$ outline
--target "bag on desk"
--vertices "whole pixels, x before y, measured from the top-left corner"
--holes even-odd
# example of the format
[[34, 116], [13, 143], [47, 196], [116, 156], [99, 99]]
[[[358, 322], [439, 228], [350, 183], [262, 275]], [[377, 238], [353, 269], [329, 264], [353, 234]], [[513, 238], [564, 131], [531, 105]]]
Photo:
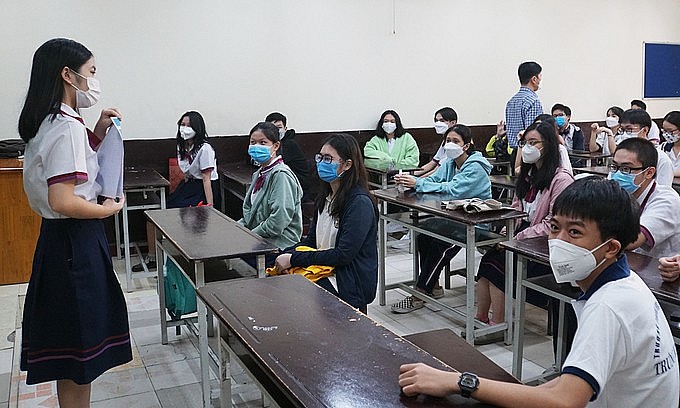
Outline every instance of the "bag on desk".
[[167, 258], [165, 265], [165, 277], [164, 282], [166, 307], [172, 320], [180, 320], [184, 315], [193, 313], [197, 311], [197, 303], [195, 290], [194, 288], [171, 258]]
[[492, 199], [488, 199], [484, 200], [477, 198], [471, 198], [473, 199], [458, 200], [454, 200], [446, 202], [445, 208], [449, 210], [463, 209], [466, 213], [476, 213], [488, 211], [493, 211], [502, 209], [503, 207], [502, 203], [496, 200]]

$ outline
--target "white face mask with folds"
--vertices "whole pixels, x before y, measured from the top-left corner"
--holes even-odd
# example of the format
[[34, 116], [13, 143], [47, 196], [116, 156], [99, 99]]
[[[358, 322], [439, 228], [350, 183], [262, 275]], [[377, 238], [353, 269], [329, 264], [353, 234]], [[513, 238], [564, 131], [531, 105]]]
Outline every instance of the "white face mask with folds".
[[396, 130], [397, 126], [395, 123], [389, 122], [384, 122], [382, 125], [382, 129], [386, 132], [384, 133], [390, 134], [394, 132]]
[[550, 263], [556, 282], [561, 283], [584, 280], [598, 267], [605, 262], [606, 257], [599, 263], [597, 263], [593, 253], [610, 241], [609, 239], [591, 250], [587, 249], [559, 239], [548, 239]]
[[441, 121], [437, 121], [434, 123], [434, 127], [437, 134], [443, 135], [449, 127], [447, 122]]
[[196, 134], [192, 127], [188, 126], [180, 125], [179, 130], [181, 137], [185, 140], [189, 140], [194, 138]]
[[457, 159], [459, 157], [463, 154], [464, 150], [461, 146], [453, 142], [447, 142], [444, 146], [445, 154], [446, 152], [447, 157], [453, 160]]

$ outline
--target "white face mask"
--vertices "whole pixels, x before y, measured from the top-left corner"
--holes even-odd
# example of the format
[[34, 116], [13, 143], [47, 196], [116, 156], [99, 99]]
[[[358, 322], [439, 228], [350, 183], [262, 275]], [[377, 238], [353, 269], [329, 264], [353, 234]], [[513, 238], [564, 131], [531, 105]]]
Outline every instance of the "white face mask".
[[624, 132], [622, 136], [622, 140], [628, 139], [630, 138], [634, 138], [638, 137], [641, 131], [640, 129], [639, 131], [635, 132], [628, 131]]
[[286, 129], [285, 128], [281, 128], [280, 127], [279, 132], [280, 139], [283, 139], [286, 133]]
[[86, 77], [74, 71], [71, 71], [75, 74], [87, 80], [88, 91], [83, 91], [81, 90], [73, 84], [69, 84], [76, 89], [76, 108], [88, 108], [96, 104], [100, 98], [101, 90], [99, 80], [93, 77]]
[[389, 134], [393, 133], [396, 129], [397, 125], [395, 123], [389, 122], [383, 122], [382, 127], [383, 130], [388, 134]]
[[526, 144], [522, 149], [522, 160], [524, 163], [531, 164], [536, 163], [540, 159], [541, 155], [541, 151], [537, 147]]
[[455, 143], [451, 142], [447, 142], [444, 146], [445, 154], [446, 152], [447, 157], [453, 160], [454, 160], [461, 156], [464, 152], [463, 147]]
[[189, 126], [187, 126], [181, 125], [179, 129], [180, 134], [183, 139], [185, 140], [189, 140], [193, 138], [196, 134], [196, 132]]
[[559, 239], [548, 239], [550, 264], [557, 283], [562, 283], [582, 280], [586, 278], [598, 267], [605, 262], [606, 257], [599, 263], [597, 263], [593, 253], [610, 241], [609, 239], [592, 250], [589, 250]]
[[446, 131], [449, 128], [448, 123], [441, 121], [437, 121], [434, 123], [434, 127], [437, 134], [443, 135]]
[[618, 118], [614, 117], [606, 117], [605, 121], [606, 125], [608, 128], [612, 128], [618, 125], [619, 123], [619, 122]]

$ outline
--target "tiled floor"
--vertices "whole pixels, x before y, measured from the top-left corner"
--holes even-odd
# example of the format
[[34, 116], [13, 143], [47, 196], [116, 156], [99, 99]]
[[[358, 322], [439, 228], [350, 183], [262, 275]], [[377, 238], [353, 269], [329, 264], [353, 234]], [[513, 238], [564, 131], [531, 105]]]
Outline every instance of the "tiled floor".
[[[177, 337], [174, 329], [168, 330], [169, 344], [165, 346], [160, 344], [159, 308], [154, 279], [137, 280], [135, 290], [126, 294], [134, 357], [132, 362], [109, 371], [97, 379], [92, 386], [92, 406], [109, 408], [200, 407], [199, 365], [196, 344], [184, 331]], [[57, 407], [56, 386], [52, 383], [29, 386], [25, 385], [25, 373], [19, 373], [18, 349], [15, 345], [20, 344], [21, 308], [26, 285], [0, 286], [0, 327], [0, 407], [22, 408], [37, 407]], [[460, 333], [463, 321], [442, 311], [434, 311], [426, 307], [404, 315], [391, 314], [389, 305], [401, 299], [405, 294], [399, 290], [387, 291], [387, 306], [380, 306], [377, 300], [367, 308], [369, 316], [395, 333], [402, 335], [440, 328], [449, 328]], [[554, 363], [550, 338], [545, 336], [546, 312], [529, 306], [525, 352], [524, 379], [535, 376]], [[238, 407], [262, 406], [259, 390], [237, 366], [232, 374], [236, 384], [233, 391], [234, 401]], [[412, 259], [407, 249], [390, 249], [387, 260], [388, 283], [408, 279], [412, 276]], [[506, 370], [511, 371], [511, 347], [498, 343], [478, 347], [482, 352]], [[465, 305], [465, 280], [459, 276], [454, 276], [452, 289], [446, 291], [445, 303], [455, 305]], [[459, 268], [465, 265], [464, 250], [451, 262], [452, 268]], [[117, 270], [123, 271], [122, 261], [113, 260]], [[125, 285], [124, 275], [120, 274], [120, 280]], [[482, 255], [477, 254], [477, 263]]]

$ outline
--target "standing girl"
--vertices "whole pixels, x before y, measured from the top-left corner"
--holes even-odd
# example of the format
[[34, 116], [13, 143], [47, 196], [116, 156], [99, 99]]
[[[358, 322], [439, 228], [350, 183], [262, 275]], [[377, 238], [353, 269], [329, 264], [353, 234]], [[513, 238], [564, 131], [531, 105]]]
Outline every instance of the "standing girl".
[[86, 47], [69, 39], [53, 39], [40, 46], [34, 55], [28, 92], [19, 120], [18, 130], [23, 140], [27, 142], [24, 163], [24, 186], [31, 208], [43, 218], [24, 306], [22, 332], [21, 369], [28, 371], [26, 383], [33, 384], [56, 380], [60, 407], [89, 407], [91, 382], [108, 369], [132, 360], [126, 305], [119, 283], [114, 273], [102, 219], [118, 212], [124, 204], [108, 198], [98, 205], [97, 198], [102, 188], [94, 181], [99, 170], [96, 151], [114, 117], [121, 117], [115, 108], [103, 110], [93, 132], [86, 128], [78, 110], [92, 106], [97, 102], [100, 92], [93, 55]]
[[[358, 144], [352, 136], [345, 134], [332, 134], [315, 157], [319, 177], [322, 181], [319, 194], [315, 203], [315, 215], [310, 225], [309, 233], [301, 242], [286, 250], [292, 253], [281, 254], [276, 260], [276, 268], [282, 273], [292, 266], [322, 265], [334, 267], [337, 289], [333, 285], [328, 278], [319, 279], [316, 283], [354, 307], [366, 314], [368, 304], [374, 300], [377, 286], [377, 212], [375, 202], [368, 190], [367, 176]], [[308, 246], [318, 250], [305, 252], [295, 251], [296, 246]]]

